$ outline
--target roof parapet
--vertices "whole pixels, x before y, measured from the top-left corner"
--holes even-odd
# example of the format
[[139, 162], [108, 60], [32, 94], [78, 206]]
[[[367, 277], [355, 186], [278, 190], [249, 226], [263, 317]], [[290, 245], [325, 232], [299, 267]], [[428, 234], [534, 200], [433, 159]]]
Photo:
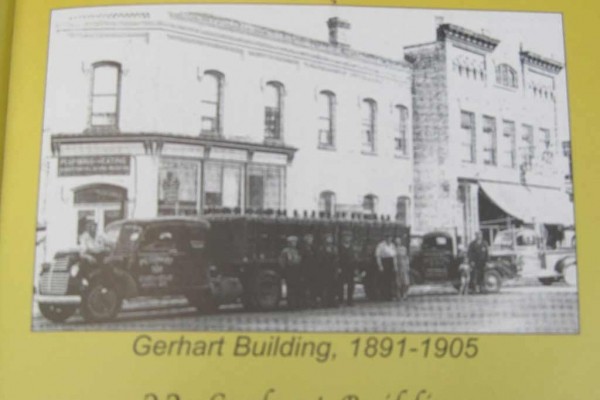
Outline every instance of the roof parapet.
[[446, 23], [438, 26], [437, 31], [437, 40], [440, 41], [447, 39], [478, 48], [487, 52], [492, 52], [500, 42], [500, 40], [491, 37], [462, 27], [457, 25]]
[[521, 63], [533, 66], [537, 68], [551, 73], [556, 74], [562, 70], [563, 64], [557, 61], [550, 58], [544, 57], [538, 54], [528, 51], [521, 50], [519, 54], [520, 54]]

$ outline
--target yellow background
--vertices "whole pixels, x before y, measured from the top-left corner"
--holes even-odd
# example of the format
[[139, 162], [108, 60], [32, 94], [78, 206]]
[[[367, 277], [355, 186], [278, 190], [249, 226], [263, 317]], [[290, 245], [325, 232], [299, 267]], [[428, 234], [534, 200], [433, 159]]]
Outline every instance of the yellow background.
[[[596, 234], [600, 220], [600, 190], [597, 185], [600, 166], [598, 107], [600, 91], [598, 41], [600, 30], [600, 3], [595, 0], [403, 0], [373, 2], [368, 5], [440, 8], [461, 8], [563, 12], [565, 25], [575, 184], [580, 278], [581, 334], [569, 336], [505, 335], [484, 335], [480, 337], [480, 355], [472, 360], [406, 358], [402, 359], [351, 360], [348, 354], [339, 354], [336, 362], [319, 364], [311, 360], [278, 359], [274, 360], [221, 358], [140, 358], [133, 355], [131, 348], [136, 333], [34, 333], [30, 331], [37, 188], [49, 17], [51, 8], [117, 4], [116, 0], [16, 0], [9, 112], [0, 215], [0, 399], [142, 399], [144, 393], [180, 391], [183, 399], [208, 399], [209, 395], [220, 390], [227, 392], [228, 399], [262, 399], [262, 393], [271, 386], [279, 389], [277, 399], [341, 399], [343, 394], [355, 391], [363, 399], [378, 400], [401, 388], [416, 390], [425, 387], [434, 393], [432, 399], [530, 399], [559, 400], [600, 399], [600, 323], [598, 307], [600, 300], [600, 267], [596, 263], [600, 250]], [[331, 335], [309, 334], [314, 339], [331, 338], [340, 349], [353, 335]], [[219, 334], [188, 333], [189, 338], [217, 338]], [[178, 333], [154, 333], [155, 338], [178, 338]], [[119, 0], [118, 4], [159, 3], [152, 1]], [[338, 4], [357, 5], [365, 3], [340, 0]], [[408, 335], [411, 341], [419, 341], [425, 335]], [[225, 340], [232, 340], [236, 334], [228, 333]]]

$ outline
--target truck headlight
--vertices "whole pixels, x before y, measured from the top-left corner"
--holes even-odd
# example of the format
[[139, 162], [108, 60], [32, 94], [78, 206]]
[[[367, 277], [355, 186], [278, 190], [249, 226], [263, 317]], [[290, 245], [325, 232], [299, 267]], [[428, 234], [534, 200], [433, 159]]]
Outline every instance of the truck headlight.
[[72, 277], [76, 277], [78, 274], [80, 269], [78, 264], [74, 264], [70, 269], [70, 274]]
[[51, 267], [51, 264], [47, 262], [43, 262], [41, 268], [41, 272], [44, 273], [49, 271]]

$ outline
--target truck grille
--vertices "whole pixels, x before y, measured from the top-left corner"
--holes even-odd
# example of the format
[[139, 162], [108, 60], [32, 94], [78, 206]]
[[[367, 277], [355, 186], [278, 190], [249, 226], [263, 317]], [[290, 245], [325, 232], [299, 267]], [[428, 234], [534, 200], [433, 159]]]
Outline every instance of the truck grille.
[[58, 259], [53, 262], [49, 271], [40, 277], [40, 293], [47, 295], [65, 295], [67, 292], [69, 280], [69, 273], [68, 269], [69, 259], [67, 257]]

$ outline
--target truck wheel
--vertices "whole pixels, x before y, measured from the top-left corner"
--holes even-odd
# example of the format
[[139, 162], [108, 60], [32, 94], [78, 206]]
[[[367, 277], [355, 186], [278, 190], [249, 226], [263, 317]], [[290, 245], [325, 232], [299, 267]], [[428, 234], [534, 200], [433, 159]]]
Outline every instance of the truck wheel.
[[541, 284], [545, 286], [549, 286], [553, 284], [556, 280], [553, 278], [540, 278], [538, 279]]
[[189, 293], [185, 295], [190, 305], [194, 307], [200, 312], [204, 314], [211, 314], [216, 312], [218, 308], [218, 305], [213, 295], [208, 291], [198, 291], [200, 292]]
[[484, 274], [484, 282], [483, 289], [485, 293], [497, 293], [500, 291], [502, 284], [502, 278], [500, 274], [496, 271], [486, 271]]
[[88, 290], [83, 294], [81, 311], [83, 317], [86, 322], [97, 322], [108, 321], [114, 318], [120, 310], [122, 302], [122, 297], [112, 285], [105, 284], [102, 280], [97, 280], [91, 282]]
[[277, 272], [270, 270], [260, 270], [252, 280], [251, 291], [251, 298], [252, 308], [261, 311], [268, 311], [277, 309], [281, 300], [282, 294], [282, 282], [281, 277]]
[[577, 269], [576, 264], [572, 264], [565, 267], [562, 272], [563, 278], [566, 283], [570, 286], [577, 286]]
[[53, 322], [59, 323], [63, 322], [75, 313], [77, 306], [75, 305], [49, 304], [38, 304], [39, 308], [42, 315], [47, 319]]

